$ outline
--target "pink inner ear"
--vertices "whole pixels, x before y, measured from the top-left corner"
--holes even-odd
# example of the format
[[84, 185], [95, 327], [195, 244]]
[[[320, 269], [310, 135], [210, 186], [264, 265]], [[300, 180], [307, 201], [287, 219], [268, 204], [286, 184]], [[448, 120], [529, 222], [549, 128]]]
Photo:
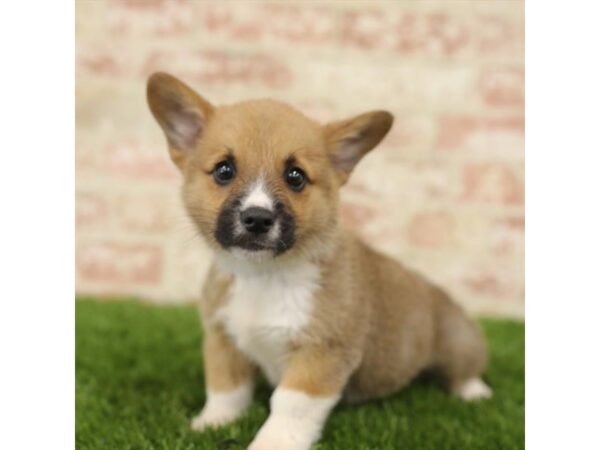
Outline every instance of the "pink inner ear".
[[169, 122], [168, 138], [172, 146], [181, 150], [189, 150], [193, 148], [201, 134], [203, 121], [201, 116], [196, 111], [182, 110], [180, 109], [172, 113]]
[[362, 140], [360, 135], [356, 136], [348, 137], [339, 142], [336, 150], [333, 154], [333, 162], [335, 166], [342, 170], [349, 171], [353, 169], [360, 159], [362, 155], [362, 147], [361, 142]]

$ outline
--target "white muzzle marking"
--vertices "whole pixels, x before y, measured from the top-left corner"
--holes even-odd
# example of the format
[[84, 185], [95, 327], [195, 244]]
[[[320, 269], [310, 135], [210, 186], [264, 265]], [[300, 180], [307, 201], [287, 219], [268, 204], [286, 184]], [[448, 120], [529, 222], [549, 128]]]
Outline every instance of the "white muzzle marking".
[[249, 190], [247, 195], [242, 200], [240, 211], [243, 211], [251, 207], [258, 207], [267, 209], [272, 212], [274, 208], [274, 202], [270, 194], [268, 193], [266, 185], [262, 177], [253, 183]]

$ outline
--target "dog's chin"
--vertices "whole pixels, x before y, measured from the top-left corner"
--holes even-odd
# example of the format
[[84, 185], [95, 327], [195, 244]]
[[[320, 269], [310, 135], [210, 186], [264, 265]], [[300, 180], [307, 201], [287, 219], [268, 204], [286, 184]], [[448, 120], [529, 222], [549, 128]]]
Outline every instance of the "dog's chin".
[[244, 276], [261, 274], [271, 271], [277, 264], [276, 251], [271, 248], [256, 248], [250, 249], [245, 246], [232, 246], [227, 248], [222, 247], [216, 251], [216, 262], [221, 269], [228, 273]]
[[231, 255], [236, 259], [240, 261], [244, 261], [256, 263], [259, 263], [271, 260], [276, 257], [276, 252], [274, 249], [258, 245], [251, 245], [253, 246], [237, 247], [233, 247], [228, 250]]

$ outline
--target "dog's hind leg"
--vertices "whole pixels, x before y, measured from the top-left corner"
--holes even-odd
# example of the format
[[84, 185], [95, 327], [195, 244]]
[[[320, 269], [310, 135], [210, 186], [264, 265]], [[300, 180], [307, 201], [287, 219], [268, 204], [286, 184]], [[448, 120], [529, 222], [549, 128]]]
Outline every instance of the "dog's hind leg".
[[492, 396], [492, 390], [481, 378], [487, 363], [487, 357], [484, 338], [481, 331], [475, 322], [468, 318], [464, 311], [457, 305], [442, 291], [436, 289], [436, 343], [435, 368], [452, 393], [467, 401], [488, 398]]

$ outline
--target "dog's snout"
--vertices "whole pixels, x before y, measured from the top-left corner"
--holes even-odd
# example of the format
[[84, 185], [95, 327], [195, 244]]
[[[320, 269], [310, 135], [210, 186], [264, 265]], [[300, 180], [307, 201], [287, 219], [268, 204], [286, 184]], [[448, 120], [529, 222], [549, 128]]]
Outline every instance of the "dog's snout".
[[268, 232], [273, 226], [275, 222], [275, 214], [268, 209], [257, 207], [250, 207], [241, 212], [240, 219], [242, 224], [247, 231], [256, 234], [263, 234]]

